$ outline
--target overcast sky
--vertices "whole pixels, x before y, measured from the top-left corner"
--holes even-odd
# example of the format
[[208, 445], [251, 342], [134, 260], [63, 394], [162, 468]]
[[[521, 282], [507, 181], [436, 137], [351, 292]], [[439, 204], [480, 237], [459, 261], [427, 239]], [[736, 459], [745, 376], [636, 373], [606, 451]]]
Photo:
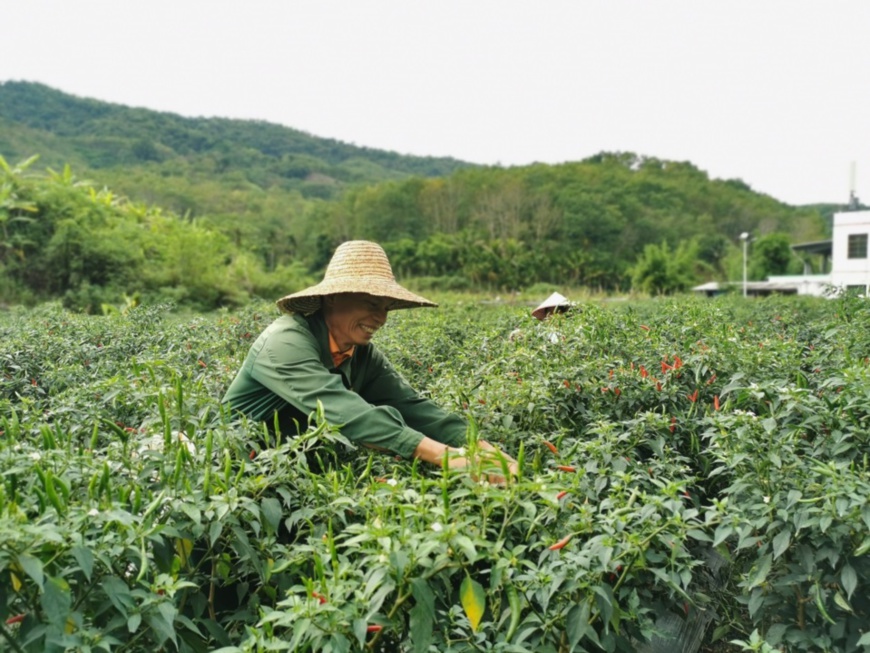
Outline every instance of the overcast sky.
[[448, 156], [477, 163], [511, 165], [579, 160], [602, 151], [629, 151], [662, 159], [690, 161], [716, 178], [740, 178], [755, 189], [791, 204], [848, 201], [854, 161], [856, 194], [870, 203], [870, 0], [376, 0], [5, 0], [0, 9], [0, 79], [37, 81], [76, 95], [181, 114], [266, 120], [346, 142], [408, 154]]

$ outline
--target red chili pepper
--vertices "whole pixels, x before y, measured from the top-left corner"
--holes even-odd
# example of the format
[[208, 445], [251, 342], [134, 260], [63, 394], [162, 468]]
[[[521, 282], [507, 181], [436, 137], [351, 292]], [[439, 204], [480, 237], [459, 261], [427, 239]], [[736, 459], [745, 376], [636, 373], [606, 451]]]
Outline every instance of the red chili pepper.
[[198, 362], [199, 366], [204, 368], [205, 367], [207, 366], [206, 363], [201, 360], [198, 360]]
[[255, 459], [256, 455], [256, 451], [254, 450], [252, 450], [249, 455], [249, 459], [251, 460]]
[[716, 374], [713, 374], [711, 378], [707, 381], [707, 385], [714, 383], [717, 377]]
[[677, 418], [673, 416], [672, 415], [671, 422], [669, 429], [672, 434], [675, 431]]
[[570, 382], [571, 381], [565, 380], [563, 382], [564, 387], [569, 388], [570, 388], [571, 385]]
[[697, 402], [698, 396], [698, 391], [697, 389], [691, 394], [687, 395], [688, 399], [693, 403]]
[[666, 362], [662, 360], [661, 365], [661, 369], [662, 373], [665, 373], [669, 370], [674, 368]]
[[645, 367], [641, 365], [640, 370], [640, 374], [642, 378], [646, 378], [650, 375], [649, 374]]
[[572, 538], [572, 534], [564, 537], [555, 543], [549, 546], [548, 549], [552, 551], [561, 550]]
[[5, 623], [8, 625], [19, 624], [25, 619], [26, 615], [24, 614], [21, 614], [8, 618]]
[[560, 500], [565, 497], [568, 493], [567, 491], [560, 491], [556, 496], [557, 501]]
[[683, 363], [679, 356], [674, 356], [674, 360], [673, 369], [678, 369], [682, 367]]
[[715, 411], [719, 411], [720, 407], [720, 402], [719, 397], [717, 394], [714, 398], [713, 402], [714, 408]]
[[552, 443], [548, 441], [544, 440], [544, 443], [547, 447], [553, 454], [557, 456], [559, 455], [557, 447]]
[[313, 598], [318, 599], [319, 603], [323, 604], [327, 603], [327, 599], [323, 596], [320, 594], [316, 592], [311, 592], [312, 599]]
[[376, 633], [381, 631], [383, 627], [381, 625], [373, 624], [367, 626], [367, 632], [370, 633]]
[[621, 391], [619, 387], [615, 387], [613, 391], [618, 397], [621, 393]]
[[640, 328], [645, 331], [650, 331], [650, 327], [646, 325], [640, 325]]
[[561, 471], [573, 473], [574, 472], [576, 472], [576, 468], [572, 466], [564, 465], [558, 465], [556, 468]]
[[656, 381], [656, 388], [659, 393], [662, 389], [662, 387], [661, 382]]

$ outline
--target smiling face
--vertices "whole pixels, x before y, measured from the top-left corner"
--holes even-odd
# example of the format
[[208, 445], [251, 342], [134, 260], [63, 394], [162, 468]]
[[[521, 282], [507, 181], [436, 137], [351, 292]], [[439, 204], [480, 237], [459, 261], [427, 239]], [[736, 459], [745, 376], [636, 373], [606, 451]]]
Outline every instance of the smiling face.
[[323, 313], [327, 328], [338, 346], [343, 351], [354, 345], [363, 345], [368, 344], [375, 332], [387, 322], [387, 307], [393, 303], [392, 299], [374, 296], [362, 293], [344, 293], [323, 297]]

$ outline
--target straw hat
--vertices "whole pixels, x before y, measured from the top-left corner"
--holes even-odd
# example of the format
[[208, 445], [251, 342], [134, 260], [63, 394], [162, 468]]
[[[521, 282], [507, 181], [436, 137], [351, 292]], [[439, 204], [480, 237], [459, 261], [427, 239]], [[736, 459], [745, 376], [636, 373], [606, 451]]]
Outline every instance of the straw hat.
[[437, 304], [411, 292], [399, 285], [396, 281], [386, 254], [380, 245], [367, 241], [349, 241], [340, 245], [336, 250], [327, 268], [323, 279], [320, 283], [282, 298], [276, 302], [282, 311], [307, 315], [319, 310], [323, 296], [342, 293], [363, 293], [374, 296], [394, 299], [388, 310], [430, 306], [437, 306]]
[[569, 300], [557, 292], [553, 292], [548, 298], [532, 311], [532, 316], [540, 320], [544, 319], [548, 314], [557, 311], [563, 312], [571, 308], [573, 305]]

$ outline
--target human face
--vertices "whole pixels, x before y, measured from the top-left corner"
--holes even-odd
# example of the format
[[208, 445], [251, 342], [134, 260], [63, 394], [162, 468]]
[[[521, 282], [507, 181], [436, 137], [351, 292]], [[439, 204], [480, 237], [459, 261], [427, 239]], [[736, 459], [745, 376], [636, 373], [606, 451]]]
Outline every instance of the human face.
[[387, 308], [393, 301], [388, 298], [378, 297], [362, 293], [344, 293], [324, 297], [323, 308], [324, 318], [329, 331], [339, 348], [343, 351], [354, 345], [367, 345], [376, 331], [387, 322]]

